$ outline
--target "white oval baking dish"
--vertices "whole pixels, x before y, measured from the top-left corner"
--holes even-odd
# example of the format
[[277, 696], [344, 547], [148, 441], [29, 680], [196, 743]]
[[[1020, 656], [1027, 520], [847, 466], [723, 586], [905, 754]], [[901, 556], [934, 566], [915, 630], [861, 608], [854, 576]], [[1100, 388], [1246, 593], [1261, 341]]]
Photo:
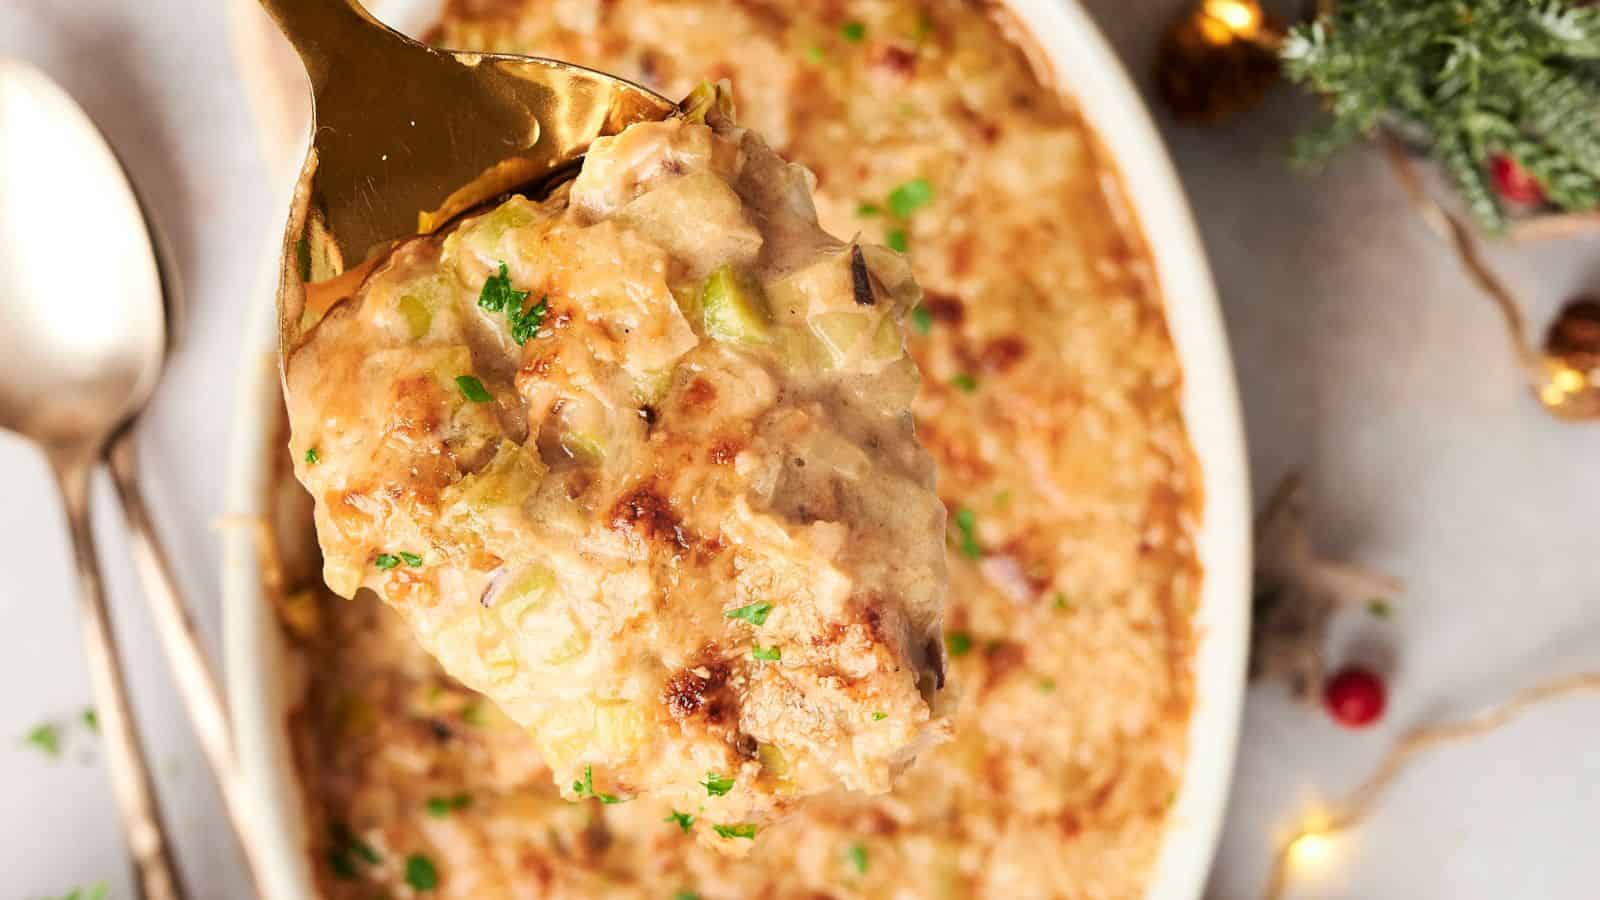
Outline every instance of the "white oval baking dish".
[[[1063, 89], [1074, 97], [1120, 173], [1123, 186], [1154, 260], [1172, 336], [1185, 374], [1183, 413], [1204, 480], [1205, 508], [1197, 543], [1204, 574], [1194, 672], [1196, 705], [1190, 727], [1187, 772], [1147, 897], [1151, 900], [1195, 900], [1204, 886], [1226, 804], [1242, 700], [1250, 615], [1251, 524], [1242, 427], [1228, 346], [1208, 266], [1179, 181], [1146, 109], [1119, 62], [1085, 12], [1073, 0], [1005, 0]], [[299, 787], [296, 783], [285, 730], [289, 689], [279, 631], [263, 599], [250, 529], [234, 528], [224, 536], [224, 639], [232, 717], [253, 814], [262, 827], [263, 894], [272, 900], [309, 900], [313, 895]], [[269, 359], [274, 342], [269, 298], [275, 285], [278, 238], [273, 234], [259, 298], [262, 308], [243, 351], [262, 364], [247, 366], [237, 390], [229, 465], [229, 510], [237, 520], [260, 513], [266, 491], [263, 447], [281, 402], [276, 371]], [[236, 0], [236, 33], [268, 142], [295, 135], [301, 102], [286, 92], [282, 57], [254, 0]], [[403, 31], [419, 34], [437, 15], [441, 0], [370, 0], [373, 13]]]

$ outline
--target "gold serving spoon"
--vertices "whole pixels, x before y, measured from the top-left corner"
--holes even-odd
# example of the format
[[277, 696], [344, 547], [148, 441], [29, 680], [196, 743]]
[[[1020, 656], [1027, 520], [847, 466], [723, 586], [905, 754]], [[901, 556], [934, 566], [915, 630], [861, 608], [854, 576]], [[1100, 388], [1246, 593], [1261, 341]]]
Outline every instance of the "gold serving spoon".
[[630, 81], [549, 59], [439, 50], [412, 40], [374, 20], [355, 0], [261, 0], [300, 56], [310, 79], [314, 106], [312, 144], [296, 192], [284, 245], [284, 261], [278, 298], [281, 364], [331, 305], [350, 295], [399, 240], [437, 230], [466, 211], [512, 189], [536, 191], [572, 169], [595, 138], [616, 133], [633, 122], [663, 119], [678, 107], [670, 101]]

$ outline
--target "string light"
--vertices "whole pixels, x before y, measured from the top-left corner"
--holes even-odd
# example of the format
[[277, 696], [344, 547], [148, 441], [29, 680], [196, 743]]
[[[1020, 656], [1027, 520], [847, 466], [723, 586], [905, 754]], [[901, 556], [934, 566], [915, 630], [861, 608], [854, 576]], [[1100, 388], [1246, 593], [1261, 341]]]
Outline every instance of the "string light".
[[1216, 36], [1216, 42], [1221, 43], [1238, 39], [1254, 39], [1259, 36], [1264, 19], [1264, 14], [1259, 4], [1250, 0], [1204, 0], [1199, 7], [1198, 16], [1214, 26], [1221, 26], [1208, 33]]
[[1515, 694], [1511, 699], [1469, 719], [1416, 728], [1389, 748], [1374, 771], [1338, 804], [1308, 814], [1291, 838], [1281, 844], [1275, 857], [1262, 900], [1283, 900], [1293, 879], [1325, 866], [1333, 855], [1335, 834], [1364, 822], [1386, 791], [1411, 763], [1437, 748], [1469, 742], [1504, 728], [1531, 708], [1583, 693], [1600, 693], [1600, 671], [1551, 678]]

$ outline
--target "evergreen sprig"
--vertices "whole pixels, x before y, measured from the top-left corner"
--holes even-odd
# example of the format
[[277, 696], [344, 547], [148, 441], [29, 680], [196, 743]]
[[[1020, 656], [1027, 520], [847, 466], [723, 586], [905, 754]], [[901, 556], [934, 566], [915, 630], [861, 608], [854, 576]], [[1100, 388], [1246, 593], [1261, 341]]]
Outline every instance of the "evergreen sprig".
[[1331, 13], [1291, 31], [1281, 52], [1287, 77], [1324, 97], [1329, 120], [1297, 139], [1294, 154], [1299, 162], [1315, 166], [1340, 149], [1388, 124], [1427, 146], [1461, 192], [1467, 206], [1483, 227], [1496, 233], [1504, 228], [1507, 214], [1487, 179], [1491, 156], [1504, 154], [1539, 180], [1550, 203], [1572, 211], [1600, 206], [1600, 8], [1550, 0], [1340, 0]]

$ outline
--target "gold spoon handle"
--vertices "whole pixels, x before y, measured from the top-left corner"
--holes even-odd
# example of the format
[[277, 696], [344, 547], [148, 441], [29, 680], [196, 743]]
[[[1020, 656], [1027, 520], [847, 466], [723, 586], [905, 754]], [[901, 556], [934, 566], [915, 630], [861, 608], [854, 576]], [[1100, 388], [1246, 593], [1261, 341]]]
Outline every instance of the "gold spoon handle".
[[226, 809], [257, 886], [261, 883], [259, 848], [241, 784], [225, 700], [155, 530], [137, 480], [137, 460], [133, 429], [126, 429], [112, 441], [107, 457], [112, 478], [123, 508], [135, 564], [164, 651], [193, 726], [212, 769]]
[[107, 751], [113, 786], [135, 868], [136, 895], [144, 900], [181, 900], [188, 897], [173, 859], [168, 835], [154, 796], [150, 771], [132, 719], [120, 657], [117, 651], [88, 516], [89, 477], [96, 458], [95, 453], [54, 451], [48, 455], [65, 505], [79, 582], [79, 604], [89, 671], [95, 697], [98, 722]]
[[361, 46], [361, 42], [349, 40], [353, 34], [384, 30], [355, 0], [261, 0], [262, 6], [276, 23], [301, 57], [310, 78], [314, 92], [320, 92], [327, 81], [336, 51]]

